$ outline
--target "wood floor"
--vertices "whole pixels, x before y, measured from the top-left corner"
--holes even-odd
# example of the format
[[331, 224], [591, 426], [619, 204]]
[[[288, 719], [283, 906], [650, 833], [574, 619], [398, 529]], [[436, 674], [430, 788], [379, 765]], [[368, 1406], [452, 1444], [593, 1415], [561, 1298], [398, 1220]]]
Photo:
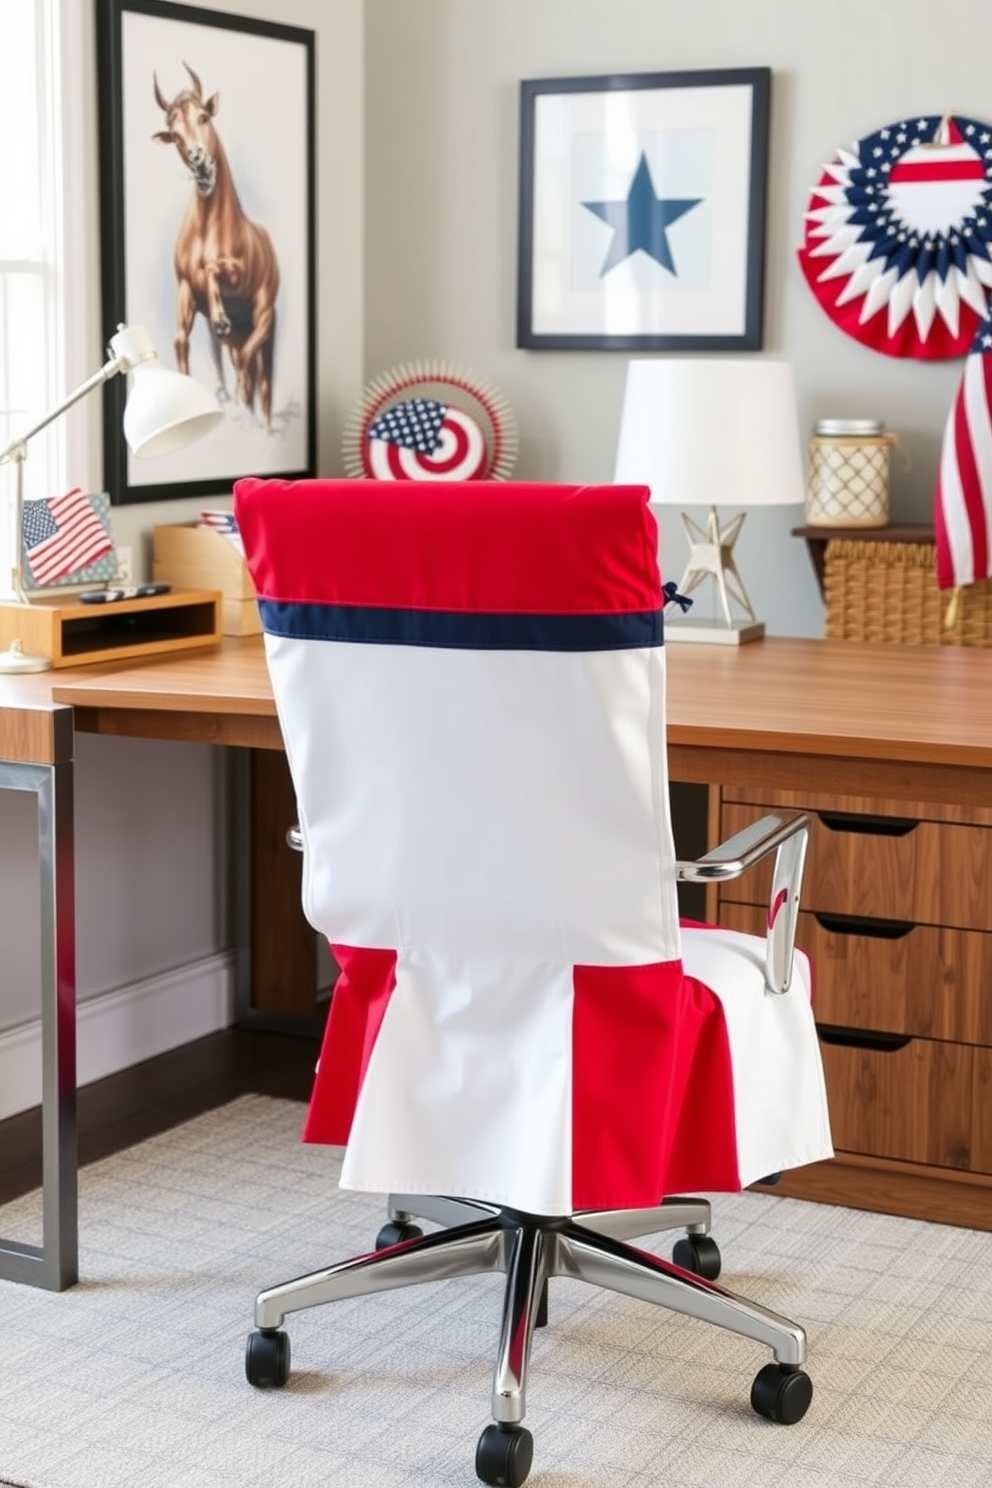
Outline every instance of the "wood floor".
[[[304, 1101], [309, 1098], [318, 1050], [318, 1040], [231, 1027], [80, 1089], [78, 1099], [80, 1164], [84, 1164], [112, 1154], [244, 1094], [257, 1093]], [[40, 1108], [0, 1121], [0, 1204], [40, 1186], [42, 1180]]]

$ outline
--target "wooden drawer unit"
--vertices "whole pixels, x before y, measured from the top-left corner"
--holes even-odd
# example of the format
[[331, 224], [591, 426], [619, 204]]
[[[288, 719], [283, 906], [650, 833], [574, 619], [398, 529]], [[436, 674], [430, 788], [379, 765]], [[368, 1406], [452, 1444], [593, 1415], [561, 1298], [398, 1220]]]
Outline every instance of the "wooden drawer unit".
[[[857, 919], [802, 911], [796, 939], [813, 960], [816, 1014], [821, 1023], [992, 1046], [992, 935], [896, 921]], [[767, 908], [724, 902], [719, 917], [727, 927], [763, 936]]]
[[[992, 807], [943, 807], [817, 794], [725, 787], [719, 796], [719, 835], [725, 839], [768, 810], [805, 810], [811, 817], [811, 831], [797, 940], [814, 962], [815, 1012], [820, 1031], [838, 1164], [877, 1165], [880, 1181], [891, 1182], [893, 1170], [977, 1186], [992, 1181]], [[764, 934], [771, 865], [714, 890], [719, 922], [750, 933]], [[981, 1196], [992, 1229], [992, 1187], [971, 1187], [968, 1192]]]
[[[831, 913], [992, 931], [992, 830], [978, 826], [827, 808], [810, 812], [813, 817], [803, 902], [809, 909]], [[745, 902], [768, 901], [771, 864], [727, 885], [726, 898]], [[725, 804], [722, 817], [722, 831], [729, 836], [754, 820], [755, 805], [768, 810], [769, 801], [745, 805]], [[807, 802], [800, 809], [811, 810]]]
[[845, 1034], [824, 1030], [822, 1048], [835, 1146], [838, 1150], [992, 1175], [992, 1050], [959, 1043], [917, 1039], [887, 1043], [883, 1038], [848, 1045]]

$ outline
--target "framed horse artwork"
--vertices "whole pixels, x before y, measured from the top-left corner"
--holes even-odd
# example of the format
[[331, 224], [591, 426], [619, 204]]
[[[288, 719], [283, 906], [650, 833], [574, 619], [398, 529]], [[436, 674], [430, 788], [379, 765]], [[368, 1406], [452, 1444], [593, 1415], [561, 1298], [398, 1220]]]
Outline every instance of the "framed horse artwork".
[[189, 448], [147, 462], [131, 457], [121, 437], [125, 378], [112, 380], [105, 389], [105, 480], [115, 504], [230, 493], [234, 480], [247, 473], [296, 478], [316, 473], [315, 305], [314, 35], [310, 30], [155, 0], [98, 0], [103, 328], [107, 339], [121, 322], [146, 328], [164, 365], [189, 373], [216, 392], [226, 413], [216, 430]]

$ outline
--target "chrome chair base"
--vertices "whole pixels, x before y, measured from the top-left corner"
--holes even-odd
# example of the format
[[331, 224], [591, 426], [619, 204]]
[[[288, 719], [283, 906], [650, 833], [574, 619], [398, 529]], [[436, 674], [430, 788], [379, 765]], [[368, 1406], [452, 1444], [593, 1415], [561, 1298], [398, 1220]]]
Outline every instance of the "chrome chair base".
[[[709, 1201], [694, 1197], [671, 1197], [654, 1207], [639, 1209], [583, 1211], [573, 1217], [584, 1226], [617, 1239], [627, 1240], [653, 1233], [682, 1228], [691, 1234], [709, 1234], [713, 1215]], [[387, 1204], [387, 1212], [392, 1223], [403, 1224], [419, 1217], [449, 1228], [487, 1216], [501, 1213], [499, 1206], [478, 1201], [422, 1194], [389, 1194]]]
[[709, 1228], [709, 1205], [703, 1200], [674, 1198], [652, 1209], [584, 1213], [562, 1217], [535, 1216], [472, 1201], [420, 1195], [390, 1195], [389, 1212], [393, 1223], [404, 1224], [414, 1215], [441, 1223], [447, 1228], [398, 1242], [258, 1293], [254, 1311], [255, 1332], [249, 1336], [245, 1367], [250, 1384], [283, 1385], [289, 1377], [289, 1339], [280, 1329], [288, 1313], [340, 1300], [421, 1283], [499, 1271], [507, 1276], [492, 1392], [493, 1425], [481, 1437], [475, 1467], [487, 1483], [523, 1483], [530, 1466], [530, 1436], [521, 1425], [526, 1412], [526, 1381], [533, 1334], [549, 1278], [567, 1276], [722, 1327], [771, 1348], [775, 1363], [760, 1370], [751, 1391], [751, 1404], [761, 1414], [786, 1425], [803, 1417], [813, 1386], [800, 1367], [806, 1359], [806, 1334], [799, 1325], [682, 1267], [626, 1243], [631, 1238], [680, 1225], [703, 1235]]

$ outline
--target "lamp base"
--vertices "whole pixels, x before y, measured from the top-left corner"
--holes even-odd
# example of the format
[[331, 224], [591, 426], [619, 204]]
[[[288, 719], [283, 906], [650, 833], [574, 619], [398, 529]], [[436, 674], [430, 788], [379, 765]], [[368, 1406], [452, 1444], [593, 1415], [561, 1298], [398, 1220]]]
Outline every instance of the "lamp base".
[[[692, 638], [734, 644], [759, 637], [764, 629], [757, 620], [736, 566], [733, 549], [742, 528], [746, 513], [741, 513], [722, 527], [716, 505], [710, 507], [705, 530], [684, 512], [680, 514], [682, 526], [690, 545], [689, 561], [677, 588], [687, 597], [706, 579], [712, 580], [716, 588], [725, 622], [689, 622], [690, 626], [701, 623], [706, 630], [725, 631], [729, 634], [701, 634]], [[734, 620], [731, 613], [731, 597], [747, 615], [747, 621]], [[749, 626], [757, 628], [746, 634]]]
[[25, 653], [20, 639], [14, 639], [8, 648], [0, 653], [0, 674], [32, 673], [52, 669], [52, 662], [49, 657]]
[[722, 620], [701, 620], [666, 618], [664, 627], [665, 643], [689, 642], [728, 645], [734, 646], [762, 638], [765, 631], [764, 622], [748, 620], [733, 621], [729, 624]]

